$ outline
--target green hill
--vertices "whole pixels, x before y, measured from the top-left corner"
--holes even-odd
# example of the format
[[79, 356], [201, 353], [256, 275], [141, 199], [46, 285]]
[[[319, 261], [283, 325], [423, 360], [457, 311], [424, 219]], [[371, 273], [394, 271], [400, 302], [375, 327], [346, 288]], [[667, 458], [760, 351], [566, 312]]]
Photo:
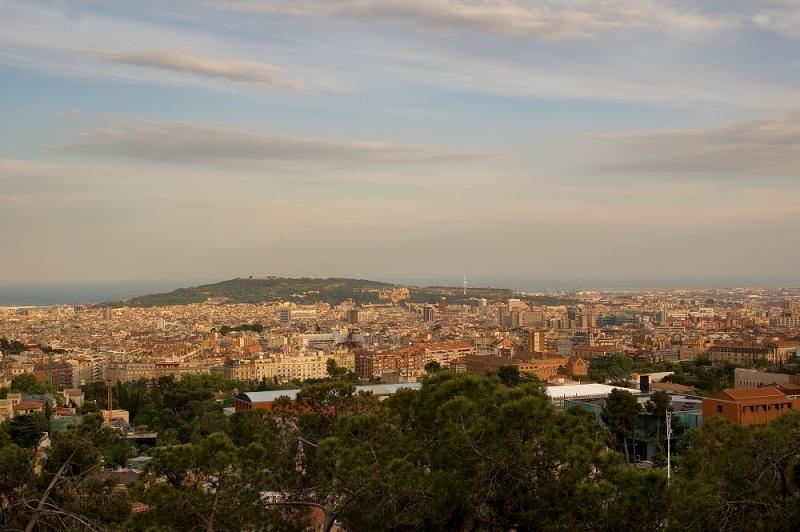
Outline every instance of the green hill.
[[[257, 303], [281, 301], [290, 301], [309, 304], [319, 302], [325, 302], [335, 305], [349, 299], [359, 304], [386, 302], [379, 297], [379, 291], [386, 291], [403, 285], [359, 279], [335, 278], [289, 278], [269, 277], [265, 278], [238, 278], [200, 286], [177, 289], [171, 292], [136, 297], [126, 301], [114, 302], [113, 306], [127, 306], [148, 307], [201, 303], [211, 300], [230, 303]], [[436, 303], [443, 294], [452, 303], [463, 303], [476, 298], [485, 298], [491, 301], [502, 300], [514, 297], [514, 293], [511, 289], [470, 287], [465, 297], [462, 287], [449, 287], [435, 286], [423, 288], [408, 286], [411, 290], [411, 303]], [[535, 298], [526, 298], [537, 304], [570, 304], [573, 300], [546, 297], [539, 301]]]
[[177, 289], [171, 292], [143, 296], [130, 299], [125, 303], [130, 306], [147, 307], [201, 303], [211, 299], [218, 299], [230, 303], [259, 303], [271, 301], [294, 301], [300, 303], [313, 303], [321, 301], [337, 304], [350, 298], [359, 303], [373, 303], [379, 301], [377, 290], [393, 288], [394, 284], [355, 279], [333, 278], [324, 279], [314, 278], [239, 278], [201, 286]]

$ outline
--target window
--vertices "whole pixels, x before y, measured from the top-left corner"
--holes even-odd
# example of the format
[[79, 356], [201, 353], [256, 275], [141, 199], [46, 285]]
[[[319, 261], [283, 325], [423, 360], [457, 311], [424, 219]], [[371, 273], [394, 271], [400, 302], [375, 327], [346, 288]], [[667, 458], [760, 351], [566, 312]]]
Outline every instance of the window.
[[723, 407], [720, 405], [718, 405], [717, 408], [717, 413], [721, 414], [722, 412], [723, 414]]

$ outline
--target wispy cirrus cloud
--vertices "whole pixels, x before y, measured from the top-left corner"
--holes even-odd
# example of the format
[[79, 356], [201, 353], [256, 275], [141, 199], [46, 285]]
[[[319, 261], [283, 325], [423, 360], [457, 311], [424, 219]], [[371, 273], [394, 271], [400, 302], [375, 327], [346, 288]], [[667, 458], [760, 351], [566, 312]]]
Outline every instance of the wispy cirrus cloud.
[[327, 138], [259, 132], [207, 124], [131, 118], [113, 118], [105, 126], [82, 133], [77, 140], [60, 145], [60, 149], [96, 156], [114, 156], [150, 162], [192, 164], [252, 161], [258, 162], [281, 161], [320, 162], [413, 162], [462, 159], [493, 155], [485, 152], [456, 152], [435, 146], [352, 139]]
[[542, 1], [536, 2], [508, 0], [283, 0], [211, 0], [212, 4], [228, 9], [274, 14], [338, 16], [362, 21], [397, 21], [446, 30], [467, 30], [492, 34], [543, 39], [587, 38], [605, 31], [621, 28], [656, 28], [669, 31], [700, 31], [718, 28], [729, 23], [729, 18], [707, 14], [696, 8], [679, 8], [670, 3], [654, 0], [612, 0], [601, 2], [577, 0]]
[[767, 8], [759, 11], [752, 17], [752, 22], [758, 27], [762, 29], [772, 31], [791, 39], [800, 39], [800, 1], [796, 0], [766, 0]]
[[613, 164], [612, 169], [639, 172], [688, 173], [724, 173], [734, 175], [753, 175], [800, 176], [800, 113], [786, 113], [743, 123], [707, 129], [687, 129], [594, 135], [594, 139], [633, 155], [632, 159]]
[[302, 83], [280, 79], [280, 70], [274, 66], [266, 63], [249, 60], [237, 59], [221, 59], [186, 53], [164, 50], [131, 50], [123, 51], [102, 52], [95, 55], [114, 63], [197, 75], [209, 78], [244, 84], [268, 90], [277, 90], [300, 91], [304, 88]]

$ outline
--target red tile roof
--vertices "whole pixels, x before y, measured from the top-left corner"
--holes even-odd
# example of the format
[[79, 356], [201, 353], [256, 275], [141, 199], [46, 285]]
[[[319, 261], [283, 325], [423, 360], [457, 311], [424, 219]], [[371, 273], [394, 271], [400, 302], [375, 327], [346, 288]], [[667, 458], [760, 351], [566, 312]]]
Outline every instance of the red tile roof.
[[730, 389], [725, 389], [711, 396], [713, 398], [723, 399], [728, 398], [733, 401], [744, 401], [771, 398], [778, 398], [785, 397], [787, 395], [774, 386], [763, 386], [765, 387], [752, 388]]

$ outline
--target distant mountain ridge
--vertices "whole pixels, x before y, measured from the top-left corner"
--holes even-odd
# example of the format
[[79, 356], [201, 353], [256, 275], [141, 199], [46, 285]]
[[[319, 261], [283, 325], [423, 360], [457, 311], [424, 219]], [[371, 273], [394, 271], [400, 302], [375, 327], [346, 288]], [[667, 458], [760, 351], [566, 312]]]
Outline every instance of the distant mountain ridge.
[[[462, 287], [421, 287], [360, 279], [340, 278], [293, 278], [271, 277], [250, 277], [232, 279], [215, 283], [177, 289], [170, 292], [141, 296], [112, 303], [116, 306], [152, 307], [189, 304], [213, 301], [232, 303], [259, 303], [279, 301], [291, 301], [303, 304], [325, 302], [335, 305], [347, 300], [360, 304], [389, 302], [387, 295], [393, 288], [409, 288], [411, 295], [410, 301], [416, 303], [436, 303], [443, 295], [452, 303], [478, 298], [497, 300], [514, 297], [515, 293], [512, 289], [469, 287], [465, 296]], [[555, 301], [541, 302], [545, 304], [561, 304]]]

